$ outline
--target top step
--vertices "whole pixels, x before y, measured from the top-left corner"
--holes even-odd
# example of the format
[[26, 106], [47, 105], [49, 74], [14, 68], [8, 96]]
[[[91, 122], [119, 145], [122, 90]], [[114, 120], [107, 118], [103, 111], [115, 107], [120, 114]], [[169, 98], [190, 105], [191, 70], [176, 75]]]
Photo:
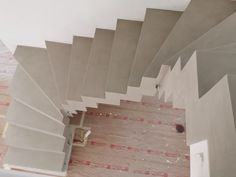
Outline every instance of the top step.
[[82, 102], [82, 98], [81, 97], [83, 85], [82, 85], [84, 78], [87, 66], [88, 66], [88, 60], [92, 44], [93, 39], [91, 38], [83, 37], [79, 37], [75, 36], [73, 39], [73, 43], [71, 51], [71, 59], [70, 63], [68, 80], [67, 91], [67, 100], [73, 101], [77, 101]]
[[112, 30], [96, 29], [95, 36], [93, 41], [89, 58], [89, 61], [88, 66], [86, 71], [86, 75], [84, 79], [83, 86], [83, 96], [97, 98], [104, 98], [105, 100], [105, 92], [107, 77], [109, 64], [110, 62], [110, 58], [113, 40], [114, 38], [114, 31]]
[[62, 104], [66, 104], [66, 88], [68, 76], [69, 67], [71, 48], [71, 44], [68, 44], [53, 42], [46, 41], [47, 50], [51, 65], [54, 78], [56, 82], [57, 89], [58, 89]]
[[128, 82], [136, 50], [141, 30], [142, 26], [142, 22], [136, 21], [122, 20], [118, 19], [113, 45], [112, 48], [110, 65], [109, 66], [108, 78], [106, 87], [106, 91], [109, 92], [117, 93], [126, 94]]
[[129, 84], [127, 85], [134, 87], [139, 87], [141, 83], [142, 77], [146, 69], [154, 57], [155, 55], [159, 50], [161, 46], [172, 29], [181, 15], [183, 13], [181, 12], [164, 10], [152, 9], [147, 9], [144, 22], [143, 24], [137, 48], [135, 55], [135, 59], [133, 64], [131, 73], [129, 79]]
[[235, 12], [236, 8], [236, 3], [229, 0], [192, 0], [179, 20], [169, 35], [150, 65], [146, 71], [144, 76], [147, 77], [156, 78], [160, 70], [162, 64], [174, 55], [179, 51], [185, 47], [205, 33], [210, 29], [219, 23], [234, 12]]

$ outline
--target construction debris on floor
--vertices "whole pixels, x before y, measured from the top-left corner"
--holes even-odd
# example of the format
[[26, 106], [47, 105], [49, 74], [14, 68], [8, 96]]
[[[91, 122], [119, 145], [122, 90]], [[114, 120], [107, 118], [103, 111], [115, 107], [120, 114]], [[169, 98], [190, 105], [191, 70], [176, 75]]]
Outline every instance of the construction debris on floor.
[[[92, 132], [85, 147], [74, 147], [72, 153], [68, 174], [69, 177], [89, 177], [93, 176], [100, 177], [146, 177], [150, 176], [165, 177], [190, 177], [190, 171], [189, 148], [186, 144], [186, 136], [183, 130], [185, 123], [184, 110], [173, 109], [171, 105], [161, 102], [157, 98], [145, 97], [141, 103], [122, 101], [121, 106], [100, 105], [98, 109], [89, 109], [85, 116], [84, 125], [91, 128]], [[71, 118], [71, 124], [75, 125], [80, 123], [81, 113]], [[181, 132], [177, 131], [181, 128]]]

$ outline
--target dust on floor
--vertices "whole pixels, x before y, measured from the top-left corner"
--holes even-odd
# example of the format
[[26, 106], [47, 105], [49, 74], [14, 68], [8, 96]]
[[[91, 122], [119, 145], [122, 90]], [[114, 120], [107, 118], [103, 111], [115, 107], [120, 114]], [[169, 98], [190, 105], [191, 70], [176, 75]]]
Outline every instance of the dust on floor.
[[[141, 103], [122, 101], [121, 106], [100, 105], [98, 109], [89, 109], [86, 114], [84, 126], [91, 127], [92, 131], [87, 146], [82, 148], [78, 147], [73, 148], [68, 174], [69, 177], [146, 177], [150, 176], [163, 177], [190, 177], [189, 147], [186, 144], [186, 133], [177, 133], [175, 125], [180, 124], [185, 125], [184, 110], [173, 109], [170, 104], [164, 103], [159, 100], [155, 97], [144, 97]], [[79, 124], [80, 114], [71, 119], [71, 124]]]

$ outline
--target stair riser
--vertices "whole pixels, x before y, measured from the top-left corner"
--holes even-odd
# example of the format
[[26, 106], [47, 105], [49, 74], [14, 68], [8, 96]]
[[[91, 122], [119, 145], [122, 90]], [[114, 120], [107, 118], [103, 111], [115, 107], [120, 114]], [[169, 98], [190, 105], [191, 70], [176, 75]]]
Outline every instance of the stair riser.
[[6, 118], [6, 119], [8, 123], [27, 127], [37, 130], [40, 130], [62, 136], [64, 132], [65, 125], [62, 123], [58, 121], [44, 115], [39, 112], [38, 112], [23, 104], [14, 100], [11, 103], [10, 107], [8, 108], [8, 112]]
[[63, 117], [63, 116], [60, 111], [51, 101], [45, 94], [30, 77], [24, 70], [21, 66], [18, 66], [12, 81], [9, 91], [12, 97], [29, 106], [40, 111], [41, 113], [46, 114], [51, 117], [59, 121], [62, 121]]
[[34, 149], [55, 152], [63, 152], [65, 143], [65, 137], [61, 136], [53, 135], [54, 134], [49, 135], [49, 134], [42, 131], [37, 131], [23, 127], [18, 126], [11, 124], [9, 124], [7, 129], [6, 136], [6, 143], [7, 145], [21, 148]]
[[4, 160], [4, 164], [8, 164], [11, 167], [17, 167], [17, 169], [22, 169], [28, 171], [43, 173], [51, 172], [51, 174], [57, 174], [61, 176], [62, 170], [62, 169], [64, 162], [65, 154], [63, 153], [54, 153], [50, 152], [36, 151], [25, 149], [17, 148], [13, 147], [9, 147], [9, 148]]

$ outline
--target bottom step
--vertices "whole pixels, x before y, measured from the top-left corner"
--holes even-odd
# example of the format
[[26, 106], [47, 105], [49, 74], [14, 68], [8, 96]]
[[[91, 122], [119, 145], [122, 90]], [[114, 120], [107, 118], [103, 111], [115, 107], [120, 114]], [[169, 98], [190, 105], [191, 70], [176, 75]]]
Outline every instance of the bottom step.
[[26, 149], [11, 147], [9, 147], [6, 155], [4, 161], [4, 167], [7, 168], [13, 169], [17, 169], [34, 172], [45, 174], [48, 174], [57, 175], [64, 176], [61, 174], [66, 173], [62, 171], [64, 165], [65, 153], [48, 152], [44, 151], [39, 151]]

